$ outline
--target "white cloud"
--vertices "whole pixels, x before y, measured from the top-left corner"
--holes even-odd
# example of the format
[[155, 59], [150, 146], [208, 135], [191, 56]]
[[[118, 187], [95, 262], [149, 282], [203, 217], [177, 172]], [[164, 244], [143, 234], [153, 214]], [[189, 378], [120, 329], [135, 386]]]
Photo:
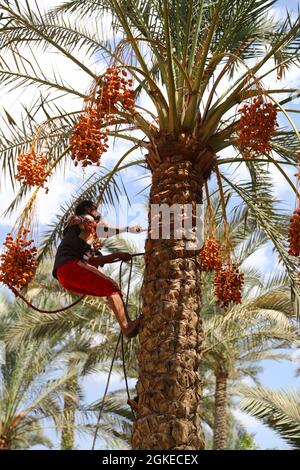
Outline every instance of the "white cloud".
[[[50, 190], [47, 196], [42, 189], [38, 195], [39, 221], [42, 224], [48, 223], [60, 204], [68, 200], [72, 191], [89, 177], [97, 171], [97, 167], [77, 168], [71, 163], [67, 168], [64, 175], [57, 173], [54, 180], [48, 185]], [[54, 49], [46, 52], [38, 50], [31, 51], [27, 49], [24, 54], [32, 58], [32, 54], [46, 76], [53, 79], [55, 73], [62, 77], [62, 82], [85, 94], [91, 83], [91, 77], [79, 68], [71, 61], [61, 54], [57, 53]], [[4, 88], [0, 90], [1, 104], [14, 118], [17, 122], [21, 121], [21, 113], [23, 105], [28, 106], [39, 96], [40, 91], [34, 86], [29, 86], [21, 90], [13, 90], [9, 92]], [[130, 143], [120, 140], [115, 146], [111, 146], [109, 150], [102, 158], [102, 167], [112, 168], [124, 153], [131, 147]], [[65, 95], [56, 100], [60, 107], [69, 111], [82, 109], [82, 99], [72, 95]], [[1, 193], [0, 209], [3, 213], [9, 203], [13, 199], [14, 193], [6, 179], [5, 183], [0, 177], [1, 185]], [[95, 59], [86, 59], [86, 52], [83, 47], [80, 51], [76, 51], [76, 58], [87, 64], [91, 69], [95, 71]], [[125, 181], [137, 177], [138, 173], [132, 166], [121, 173]], [[43, 8], [48, 8], [60, 4], [60, 0], [48, 1], [44, 0], [38, 5]], [[17, 211], [9, 219], [1, 220], [0, 224], [12, 224], [18, 213]], [[15, 68], [12, 58], [7, 53], [6, 58], [12, 68]], [[141, 158], [140, 152], [136, 152], [128, 158]], [[59, 95], [55, 91], [51, 91], [53, 99]], [[41, 114], [35, 116], [37, 121], [41, 120]], [[108, 19], [106, 34], [110, 32]], [[97, 67], [101, 66], [99, 60]], [[5, 190], [5, 197], [2, 196]], [[9, 187], [5, 188], [4, 184]]]
[[71, 194], [76, 187], [74, 183], [70, 182], [61, 176], [56, 176], [54, 180], [49, 184], [49, 195], [51, 191], [51, 196], [45, 194], [45, 191], [41, 190], [38, 200], [38, 206], [39, 220], [40, 224], [47, 224], [55, 215], [61, 203], [69, 200]]
[[[287, 181], [282, 174], [274, 165], [270, 164], [270, 168], [269, 168], [271, 175], [272, 179], [271, 183], [274, 190], [275, 190], [279, 197], [284, 193], [289, 192], [291, 193], [291, 196], [295, 197], [295, 195], [292, 190]], [[292, 180], [295, 184], [295, 180], [294, 176], [295, 172], [295, 168], [285, 168], [285, 172], [291, 181]]]
[[[15, 194], [11, 187], [1, 187], [0, 196], [0, 215], [6, 210], [10, 202], [12, 201]], [[14, 221], [14, 217], [13, 215], [9, 217], [7, 217], [4, 219], [0, 219], [0, 225], [12, 224]]]
[[[54, 7], [59, 5], [62, 3], [61, 0], [38, 0], [38, 4], [39, 8], [46, 10], [47, 10], [50, 8], [54, 8]], [[24, 3], [24, 0], [23, 1]]]
[[[85, 382], [85, 383], [88, 387], [88, 385], [97, 386], [97, 385], [101, 386], [105, 385], [106, 381], [107, 381], [108, 373], [100, 372], [95, 372], [86, 377]], [[111, 388], [115, 388], [119, 385], [122, 380], [122, 378], [120, 374], [113, 372], [111, 376], [110, 383]]]
[[274, 260], [270, 257], [270, 246], [265, 246], [257, 250], [251, 255], [249, 256], [243, 264], [244, 268], [248, 267], [249, 268], [254, 266], [259, 269], [261, 270], [262, 268], [267, 269], [271, 260], [272, 264]]
[[251, 416], [245, 413], [238, 409], [236, 409], [232, 411], [235, 417], [249, 432], [253, 432], [258, 429], [258, 428], [260, 424], [258, 420]]
[[[102, 372], [96, 372], [86, 376], [83, 383], [86, 395], [87, 401], [101, 400], [107, 383], [108, 377], [108, 373]], [[121, 374], [112, 371], [112, 373], [109, 384], [109, 392], [119, 390], [125, 388], [125, 383]], [[128, 382], [130, 388], [134, 388], [136, 383], [136, 379], [129, 379]]]

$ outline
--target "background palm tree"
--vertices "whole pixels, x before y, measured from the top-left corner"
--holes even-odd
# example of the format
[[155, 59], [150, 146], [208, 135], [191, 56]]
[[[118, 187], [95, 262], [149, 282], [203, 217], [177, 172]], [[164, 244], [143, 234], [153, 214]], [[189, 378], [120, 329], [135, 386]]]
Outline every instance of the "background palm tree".
[[55, 378], [55, 369], [51, 368], [51, 363], [53, 359], [53, 354], [46, 345], [31, 343], [20, 347], [18, 352], [8, 353], [5, 358], [5, 364], [1, 364], [0, 409], [0, 449], [24, 449], [37, 444], [52, 447], [51, 441], [44, 435], [43, 424], [45, 419], [52, 421], [52, 427], [59, 429], [62, 415], [61, 402], [62, 398], [67, 396], [74, 401], [74, 394], [70, 388], [66, 390], [65, 385], [72, 375], [73, 371], [67, 375], [60, 374], [60, 378]]
[[[257, 227], [252, 217], [247, 218], [247, 208], [242, 205], [236, 207], [231, 203], [232, 193], [228, 192], [226, 196], [226, 204], [231, 208], [227, 223], [233, 257], [236, 264], [243, 270], [245, 281], [243, 288], [242, 304], [237, 306], [232, 305], [226, 310], [218, 305], [214, 290], [214, 272], [203, 272], [201, 278], [203, 286], [202, 292], [204, 327], [205, 334], [202, 364], [202, 375], [205, 370], [214, 372], [215, 380], [215, 393], [213, 439], [213, 448], [219, 450], [228, 448], [229, 414], [229, 396], [235, 393], [236, 384], [248, 376], [258, 384], [258, 374], [261, 370], [258, 365], [258, 361], [270, 358], [274, 360], [293, 358], [277, 349], [289, 348], [297, 338], [297, 329], [293, 325], [294, 319], [294, 309], [290, 298], [289, 283], [285, 272], [281, 270], [266, 279], [257, 267], [249, 264], [252, 255], [268, 241], [265, 233]], [[215, 219], [218, 239], [222, 240], [222, 235], [225, 223], [222, 217], [222, 202], [216, 192], [207, 210], [205, 227], [208, 233], [211, 229], [211, 223], [212, 213]]]
[[[23, 400], [22, 393], [26, 388], [22, 382], [22, 378], [28, 378], [29, 374], [22, 371], [20, 355], [12, 354], [7, 354], [4, 346], [1, 352], [0, 377], [0, 449], [9, 449], [20, 450], [39, 445], [51, 448], [52, 444], [51, 440], [46, 436], [41, 419], [43, 415], [39, 410], [34, 407], [30, 410], [26, 410], [22, 409]], [[1, 318], [0, 327], [0, 340], [2, 343], [4, 336], [4, 332], [7, 326], [8, 321], [12, 322], [12, 315], [8, 315], [10, 308], [10, 303], [4, 296], [0, 296], [0, 314]], [[35, 370], [31, 376], [33, 381], [36, 379]], [[31, 384], [30, 388], [36, 388]], [[25, 367], [29, 366], [27, 361]], [[24, 352], [24, 348], [20, 352]]]
[[[285, 247], [286, 227], [273, 205], [274, 199], [269, 186], [270, 164], [279, 168], [290, 187], [297, 193], [285, 170], [286, 166], [298, 164], [298, 134], [293, 126], [287, 130], [280, 128], [274, 134], [271, 145], [276, 154], [264, 153], [254, 160], [245, 161], [249, 174], [249, 183], [235, 182], [226, 176], [222, 165], [244, 161], [243, 156], [235, 152], [232, 158], [224, 158], [220, 152], [233, 145], [239, 153], [237, 142], [237, 127], [240, 117], [235, 105], [254, 96], [263, 96], [274, 104], [279, 113], [287, 114], [284, 106], [297, 98], [299, 90], [277, 87], [272, 90], [264, 89], [263, 80], [279, 67], [286, 69], [299, 62], [299, 17], [292, 23], [291, 16], [277, 22], [268, 15], [273, 2], [268, 0], [169, 1], [165, 0], [104, 0], [92, 2], [85, 0], [67, 2], [45, 16], [37, 8], [22, 7], [17, 0], [1, 2], [0, 49], [10, 57], [1, 57], [0, 79], [5, 87], [36, 84], [44, 88], [82, 98], [86, 97], [86, 91], [73, 89], [57, 77], [47, 78], [29, 50], [22, 52], [25, 45], [44, 50], [54, 50], [68, 59], [94, 81], [98, 79], [96, 71], [77, 57], [76, 50], [86, 48], [86, 58], [102, 53], [115, 66], [126, 68], [134, 78], [137, 96], [141, 91], [141, 101], [137, 100], [135, 114], [120, 109], [116, 112], [118, 127], [110, 130], [109, 135], [131, 142], [133, 146], [118, 161], [113, 171], [99, 171], [86, 181], [78, 195], [66, 204], [41, 244], [40, 259], [52, 253], [66, 218], [82, 195], [108, 201], [115, 186], [114, 174], [134, 164], [141, 164], [147, 167], [152, 176], [149, 204], [190, 204], [194, 212], [197, 204], [202, 204], [202, 186], [214, 171], [222, 194], [222, 185], [231, 187], [246, 204], [251, 213], [273, 242], [292, 279], [296, 291], [294, 264]], [[151, 240], [152, 220], [149, 212], [149, 229], [146, 245], [143, 303], [144, 322], [140, 337], [138, 396], [138, 411], [133, 431], [132, 446], [136, 449], [202, 449], [204, 442], [199, 420], [200, 378], [198, 373], [203, 341], [199, 282], [200, 267], [196, 260], [197, 249], [187, 249], [184, 240]], [[44, 94], [39, 102], [26, 112], [25, 125], [17, 125], [12, 117], [6, 113], [11, 135], [4, 132], [1, 138], [1, 156], [3, 167], [14, 183], [14, 165], [19, 152], [29, 149], [33, 140], [41, 147], [47, 144], [49, 165], [55, 170], [69, 160], [70, 150], [68, 139], [80, 110], [60, 109], [52, 96]], [[99, 33], [99, 24], [105, 25], [109, 16], [117, 43], [103, 39]], [[21, 224], [32, 221], [32, 209], [38, 188], [30, 197], [20, 220]], [[42, 109], [46, 115], [44, 125], [36, 132], [33, 114]], [[20, 203], [29, 188], [22, 186], [9, 208], [8, 213]], [[146, 152], [143, 156], [130, 162], [123, 160], [138, 147]], [[140, 106], [145, 95], [153, 102], [154, 110]], [[278, 101], [282, 93], [290, 95]], [[218, 85], [224, 86], [220, 95]]]
[[228, 388], [232, 386], [234, 394], [234, 385], [247, 376], [255, 379], [255, 365], [258, 361], [266, 359], [276, 360], [292, 358], [286, 353], [275, 351], [279, 349], [286, 349], [297, 340], [297, 330], [291, 326], [290, 322], [286, 319], [284, 314], [274, 309], [265, 310], [255, 307], [255, 298], [254, 300], [234, 309], [223, 317], [213, 318], [205, 322], [205, 328], [206, 336], [204, 350], [204, 362], [206, 366], [214, 371], [215, 377], [214, 435], [214, 449], [221, 450], [227, 449], [228, 429]]

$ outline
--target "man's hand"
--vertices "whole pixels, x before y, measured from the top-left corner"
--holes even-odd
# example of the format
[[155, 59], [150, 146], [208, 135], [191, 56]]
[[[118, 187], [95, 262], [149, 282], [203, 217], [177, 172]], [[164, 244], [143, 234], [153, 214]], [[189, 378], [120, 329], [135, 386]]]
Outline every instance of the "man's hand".
[[124, 252], [117, 252], [116, 255], [121, 261], [127, 261], [131, 260], [132, 256], [130, 253]]
[[100, 266], [103, 267], [104, 265], [105, 264], [101, 262], [101, 258], [103, 257], [97, 256], [91, 256], [88, 261], [88, 265], [89, 264], [96, 267]]
[[102, 243], [100, 239], [98, 238], [97, 237], [93, 244], [93, 248], [97, 251], [101, 249], [102, 245]]
[[133, 233], [138, 233], [144, 230], [142, 226], [138, 225], [130, 227], [128, 227], [128, 232]]

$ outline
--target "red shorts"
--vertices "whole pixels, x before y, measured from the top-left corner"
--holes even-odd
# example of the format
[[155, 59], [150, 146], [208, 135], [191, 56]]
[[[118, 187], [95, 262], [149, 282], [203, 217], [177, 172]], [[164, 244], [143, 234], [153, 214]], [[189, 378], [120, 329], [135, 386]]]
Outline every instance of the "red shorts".
[[118, 285], [115, 281], [93, 266], [84, 261], [75, 259], [65, 263], [58, 268], [56, 273], [58, 281], [65, 289], [74, 293], [102, 297], [109, 297], [116, 294], [122, 295]]

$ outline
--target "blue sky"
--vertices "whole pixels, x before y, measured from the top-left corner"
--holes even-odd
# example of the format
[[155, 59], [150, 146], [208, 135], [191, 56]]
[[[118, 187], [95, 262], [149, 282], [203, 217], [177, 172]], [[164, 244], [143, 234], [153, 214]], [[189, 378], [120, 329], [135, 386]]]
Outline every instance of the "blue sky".
[[[93, 171], [89, 169], [84, 171], [70, 165], [66, 170], [66, 176], [61, 176], [51, 183], [49, 195], [41, 194], [38, 212], [40, 220], [40, 235], [46, 225], [51, 222], [60, 205], [69, 199], [70, 194], [84, 181], [85, 177]], [[134, 224], [138, 223], [143, 225], [147, 223], [145, 207], [148, 191], [140, 192], [150, 182], [146, 173], [139, 169], [131, 169], [123, 174], [122, 178], [130, 199], [134, 205], [127, 221], [124, 217], [124, 203], [117, 207], [120, 214], [120, 225]], [[275, 388], [286, 388], [299, 386], [299, 381], [294, 376], [295, 366], [285, 361], [281, 363], [265, 362], [261, 380], [265, 386]], [[261, 448], [268, 448], [273, 447], [286, 448], [285, 444], [274, 433], [250, 418], [238, 415], [249, 431], [256, 434], [256, 440]], [[270, 246], [266, 246], [253, 255], [251, 262], [267, 273], [273, 270], [276, 262]], [[286, 209], [294, 210], [294, 196], [284, 182], [275, 171], [273, 185]], [[100, 398], [103, 392], [105, 377], [101, 374], [90, 379], [85, 387], [88, 401], [93, 401]], [[15, 116], [19, 114], [19, 103], [23, 98], [12, 94], [13, 98], [0, 92], [1, 104]], [[116, 160], [129, 148], [123, 143], [111, 148], [104, 160], [105, 165], [111, 167]], [[12, 191], [8, 184], [2, 180], [0, 188], [0, 212], [3, 211], [12, 197]], [[16, 213], [11, 220], [0, 220], [0, 245], [18, 215]], [[297, 1], [293, 0], [287, 1], [281, 0], [276, 3], [277, 15], [281, 16], [283, 12], [281, 8], [287, 8], [297, 11]], [[81, 84], [81, 75], [76, 77], [68, 72], [68, 80], [74, 81], [74, 87], [80, 83], [81, 89], [88, 85], [87, 81]], [[138, 251], [142, 250], [145, 236], [141, 234], [130, 238], [137, 241]], [[289, 77], [288, 85], [293, 82], [293, 86], [299, 88], [300, 74]], [[115, 376], [112, 385], [111, 389], [123, 387], [119, 377]], [[45, 5], [60, 3], [56, 0], [43, 0], [38, 2]], [[245, 174], [240, 169], [231, 175], [237, 179]], [[107, 215], [108, 220], [114, 223], [112, 210]], [[87, 446], [82, 441], [79, 446]], [[60, 66], [67, 67], [63, 61]], [[299, 119], [295, 120], [299, 128]]]

